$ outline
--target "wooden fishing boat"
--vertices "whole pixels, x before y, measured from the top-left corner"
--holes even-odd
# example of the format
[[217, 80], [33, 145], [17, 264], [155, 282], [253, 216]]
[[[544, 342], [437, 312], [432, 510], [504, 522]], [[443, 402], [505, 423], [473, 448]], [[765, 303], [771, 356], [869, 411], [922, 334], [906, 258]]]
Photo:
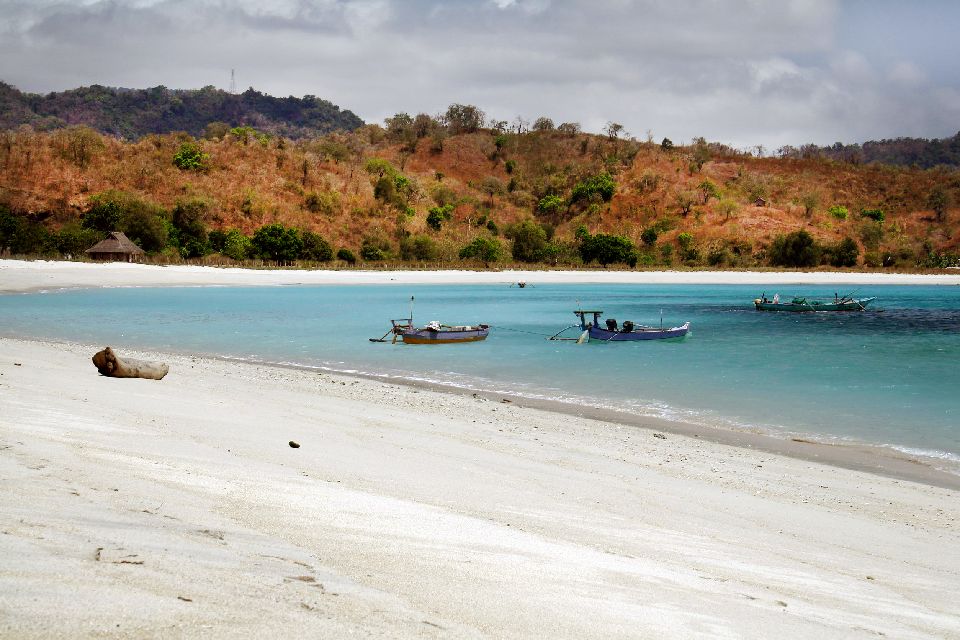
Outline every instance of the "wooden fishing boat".
[[[574, 314], [579, 317], [579, 324], [568, 327], [549, 339], [556, 340], [573, 340], [573, 338], [561, 338], [560, 335], [569, 329], [577, 327], [582, 331], [580, 337], [576, 339], [579, 344], [589, 339], [604, 342], [618, 342], [682, 338], [688, 334], [690, 322], [686, 322], [680, 326], [665, 328], [661, 325], [659, 328], [643, 325], [638, 325], [631, 321], [625, 321], [618, 327], [617, 320], [610, 318], [606, 319], [602, 327], [600, 323], [600, 317], [604, 311], [594, 310], [575, 310]], [[587, 315], [592, 315], [592, 321], [587, 320]]]
[[391, 319], [391, 328], [380, 338], [370, 338], [370, 342], [386, 342], [387, 336], [392, 334], [392, 343], [396, 343], [398, 339], [407, 344], [449, 344], [475, 342], [485, 340], [489, 334], [490, 326], [486, 324], [468, 325], [444, 325], [436, 321], [432, 321], [422, 328], [415, 327], [413, 320], [413, 310], [414, 296], [410, 298], [410, 317], [399, 319]]
[[407, 328], [400, 334], [403, 342], [407, 344], [444, 344], [474, 342], [485, 340], [489, 333], [489, 325], [484, 324], [474, 325], [461, 325], [457, 326], [443, 325], [436, 321], [428, 323], [425, 327], [419, 329], [411, 327]]
[[833, 300], [824, 301], [802, 297], [795, 297], [788, 302], [781, 302], [776, 294], [773, 299], [769, 300], [764, 296], [754, 300], [756, 310], [761, 311], [813, 312], [864, 311], [867, 305], [877, 298], [875, 297], [861, 298], [837, 297]]

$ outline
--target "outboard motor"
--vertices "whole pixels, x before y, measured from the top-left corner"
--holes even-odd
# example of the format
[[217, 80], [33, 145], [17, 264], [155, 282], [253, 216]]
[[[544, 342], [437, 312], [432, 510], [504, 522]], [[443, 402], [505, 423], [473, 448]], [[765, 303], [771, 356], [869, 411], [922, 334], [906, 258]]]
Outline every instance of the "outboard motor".
[[623, 322], [622, 327], [623, 332], [632, 332], [635, 326], [633, 322], [628, 320]]
[[617, 329], [617, 323], [616, 319], [611, 318], [607, 318], [605, 322], [606, 322], [606, 326], [608, 330], [612, 331], [616, 331]]

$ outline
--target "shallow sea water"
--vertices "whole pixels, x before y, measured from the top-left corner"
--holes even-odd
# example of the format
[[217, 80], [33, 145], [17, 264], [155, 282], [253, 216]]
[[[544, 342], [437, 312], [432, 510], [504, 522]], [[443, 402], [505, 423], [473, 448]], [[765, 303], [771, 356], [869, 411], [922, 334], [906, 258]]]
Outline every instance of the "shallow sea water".
[[[152, 288], [73, 290], [0, 296], [0, 334], [220, 356], [388, 376], [621, 409], [641, 414], [716, 426], [892, 446], [905, 451], [960, 462], [960, 288], [943, 286], [869, 286], [856, 296], [879, 296], [866, 313], [787, 314], [755, 312], [751, 300], [763, 292], [752, 286], [658, 285], [531, 285], [524, 289], [502, 285], [422, 285]], [[605, 310], [605, 316], [658, 326], [662, 309], [664, 326], [691, 321], [691, 333], [682, 341], [579, 345], [544, 339], [576, 321], [572, 311], [580, 306]], [[368, 342], [388, 331], [390, 318], [407, 317], [411, 295], [416, 297], [414, 316], [418, 326], [435, 319], [448, 324], [492, 324], [491, 336], [484, 342], [460, 345], [422, 346]], [[812, 286], [782, 287], [781, 296], [833, 297], [835, 290]]]

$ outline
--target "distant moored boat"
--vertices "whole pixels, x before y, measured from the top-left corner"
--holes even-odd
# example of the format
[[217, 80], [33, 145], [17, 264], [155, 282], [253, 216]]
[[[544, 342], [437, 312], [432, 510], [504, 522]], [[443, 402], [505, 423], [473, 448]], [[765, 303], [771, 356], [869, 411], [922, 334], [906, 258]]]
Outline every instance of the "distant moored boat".
[[768, 300], [764, 295], [754, 300], [755, 308], [759, 311], [815, 312], [822, 311], [864, 311], [867, 305], [877, 298], [875, 297], [861, 298], [857, 299], [848, 297], [836, 297], [831, 301], [825, 301], [800, 297], [794, 297], [790, 302], [781, 302], [776, 294], [772, 300]]

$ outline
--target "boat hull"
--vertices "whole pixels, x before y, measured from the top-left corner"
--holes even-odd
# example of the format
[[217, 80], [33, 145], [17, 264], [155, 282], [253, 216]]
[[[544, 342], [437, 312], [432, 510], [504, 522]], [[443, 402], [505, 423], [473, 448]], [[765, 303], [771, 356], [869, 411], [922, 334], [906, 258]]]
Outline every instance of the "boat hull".
[[689, 321], [678, 327], [674, 327], [667, 329], [648, 329], [636, 328], [632, 331], [628, 332], [620, 331], [613, 331], [598, 327], [591, 327], [589, 330], [589, 336], [591, 340], [606, 342], [635, 341], [682, 338], [689, 332]]
[[405, 344], [450, 344], [476, 342], [485, 340], [489, 333], [489, 329], [455, 330], [446, 330], [434, 331], [426, 329], [406, 332], [402, 333], [402, 339]]
[[763, 302], [759, 300], [754, 301], [755, 306], [758, 311], [814, 312], [821, 311], [829, 311], [833, 312], [842, 311], [863, 311], [867, 305], [875, 299], [875, 297], [867, 298], [837, 303], [832, 302], [824, 303], [816, 301], [812, 301], [801, 304], [796, 304], [791, 302], [785, 303], [781, 303]]

